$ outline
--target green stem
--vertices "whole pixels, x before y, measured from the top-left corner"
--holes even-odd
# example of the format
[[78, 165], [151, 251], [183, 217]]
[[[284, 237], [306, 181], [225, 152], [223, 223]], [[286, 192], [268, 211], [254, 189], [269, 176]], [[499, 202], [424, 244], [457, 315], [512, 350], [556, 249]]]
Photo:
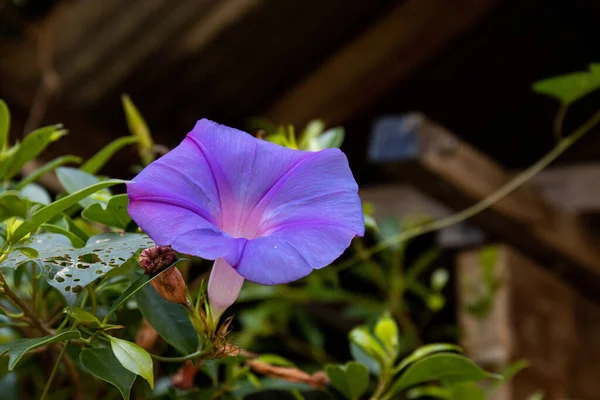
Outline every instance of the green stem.
[[40, 398], [40, 400], [44, 400], [46, 397], [48, 393], [53, 381], [59, 366], [66, 351], [68, 342], [64, 344], [64, 345], [58, 356], [55, 364], [52, 370], [47, 382], [45, 386], [42, 394]]
[[562, 103], [555, 117], [553, 124], [553, 132], [556, 140], [559, 141], [562, 139], [563, 134], [562, 134], [564, 122], [568, 109], [568, 104]]
[[180, 362], [197, 358], [208, 354], [213, 349], [211, 348], [208, 349], [200, 350], [194, 353], [185, 356], [177, 357], [163, 357], [155, 354], [149, 353], [151, 357], [157, 360], [165, 362]]
[[31, 305], [33, 312], [36, 312], [37, 308], [37, 294], [38, 290], [37, 271], [37, 266], [36, 262], [31, 262], [32, 268], [31, 289], [31, 300], [32, 304]]
[[391, 371], [387, 370], [383, 370], [380, 379], [378, 383], [375, 391], [368, 400], [379, 400], [383, 397], [382, 396], [387, 389], [391, 379], [393, 375], [392, 375]]
[[[461, 222], [476, 215], [492, 206], [507, 196], [527, 182], [554, 161], [595, 126], [600, 122], [600, 111], [597, 111], [594, 115], [570, 135], [562, 139], [552, 150], [530, 167], [518, 175], [496, 191], [479, 202], [457, 213], [430, 223], [409, 229], [389, 238], [366, 250], [366, 255], [371, 256], [408, 239], [445, 228]], [[355, 255], [346, 261], [338, 265], [338, 271], [346, 269], [355, 265], [362, 258]]]

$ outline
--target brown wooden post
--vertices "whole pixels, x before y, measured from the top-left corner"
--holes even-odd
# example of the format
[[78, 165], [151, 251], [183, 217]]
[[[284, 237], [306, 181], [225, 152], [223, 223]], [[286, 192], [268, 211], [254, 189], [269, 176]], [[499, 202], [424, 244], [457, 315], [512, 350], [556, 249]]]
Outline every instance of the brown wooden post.
[[495, 253], [491, 275], [498, 286], [493, 296], [491, 306], [485, 315], [476, 316], [467, 309], [485, 296], [484, 271], [481, 248], [458, 253], [457, 268], [459, 323], [462, 332], [461, 343], [470, 357], [485, 367], [500, 372], [512, 362], [523, 358], [529, 361], [530, 366], [521, 372], [495, 396], [495, 400], [520, 400], [541, 389], [545, 394], [545, 399], [593, 399], [600, 393], [600, 306], [582, 297], [577, 291], [560, 280], [537, 263], [508, 245], [493, 246]]

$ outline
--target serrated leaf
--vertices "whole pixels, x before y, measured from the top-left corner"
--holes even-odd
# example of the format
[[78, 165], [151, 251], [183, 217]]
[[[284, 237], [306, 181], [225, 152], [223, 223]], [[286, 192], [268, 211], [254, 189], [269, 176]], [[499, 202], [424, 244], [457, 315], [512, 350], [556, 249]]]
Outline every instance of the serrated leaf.
[[38, 235], [22, 244], [37, 250], [39, 254], [37, 258], [30, 258], [15, 252], [11, 253], [2, 264], [3, 267], [15, 268], [26, 262], [34, 261], [41, 267], [49, 284], [59, 290], [65, 297], [68, 303], [72, 305], [78, 293], [82, 291], [87, 285], [113, 269], [123, 264], [141, 249], [153, 246], [154, 242], [145, 235], [130, 233], [104, 233], [91, 237], [84, 248], [74, 248], [68, 238], [59, 234], [47, 233]]
[[555, 98], [564, 104], [568, 105], [594, 91], [600, 88], [600, 64], [591, 64], [589, 71], [571, 73], [539, 81], [533, 84], [533, 90], [538, 93], [544, 94]]
[[432, 381], [442, 381], [449, 383], [476, 382], [490, 377], [490, 375], [484, 371], [471, 360], [463, 356], [450, 353], [438, 353], [423, 358], [417, 361], [408, 367], [392, 385], [384, 397], [389, 398], [396, 394], [416, 385]]
[[25, 339], [20, 339], [0, 345], [0, 356], [8, 352], [9, 360], [8, 368], [11, 372], [23, 356], [27, 352], [46, 345], [48, 344], [81, 338], [79, 331], [75, 330], [70, 331], [65, 331], [53, 336], [51, 335], [39, 338]]
[[10, 129], [10, 112], [6, 103], [0, 98], [0, 152], [7, 148]]
[[82, 165], [80, 169], [85, 172], [93, 175], [99, 172], [104, 166], [114, 155], [118, 151], [127, 146], [138, 142], [138, 138], [131, 136], [124, 136], [116, 139], [101, 149], [91, 158]]
[[98, 378], [103, 380], [113, 385], [118, 389], [125, 400], [129, 399], [131, 391], [136, 375], [123, 367], [110, 349], [104, 348], [93, 348], [82, 351], [79, 358], [83, 366], [92, 374]]
[[62, 125], [54, 125], [52, 126], [44, 127], [36, 130], [26, 136], [23, 141], [19, 144], [10, 158], [6, 167], [2, 169], [3, 173], [3, 179], [8, 180], [20, 172], [24, 165], [28, 162], [34, 159], [51, 143], [64, 136], [67, 132], [61, 129]]
[[364, 365], [357, 362], [350, 362], [343, 366], [329, 365], [325, 366], [325, 371], [330, 379], [330, 383], [347, 398], [351, 400], [355, 400], [359, 399], [361, 395], [365, 393], [368, 387], [369, 381], [369, 374], [368, 370]]
[[[100, 179], [88, 173], [76, 168], [66, 167], [59, 167], [56, 171], [57, 177], [67, 193], [73, 193], [84, 188], [89, 187], [100, 182]], [[105, 204], [110, 199], [111, 195], [110, 191], [106, 189], [102, 189], [87, 197], [80, 200], [79, 203], [84, 208], [96, 203], [100, 203]]]
[[42, 224], [53, 218], [72, 205], [92, 194], [105, 188], [121, 183], [125, 183], [126, 181], [115, 179], [99, 182], [93, 185], [70, 194], [46, 206], [41, 208], [33, 213], [30, 218], [20, 225], [11, 236], [11, 241], [15, 243], [28, 234], [35, 230]]
[[123, 367], [147, 380], [151, 388], [154, 387], [153, 364], [151, 356], [141, 347], [134, 343], [124, 340], [116, 338], [112, 336], [107, 336], [110, 340], [112, 350], [115, 356]]
[[124, 194], [111, 197], [106, 204], [95, 203], [90, 205], [82, 211], [81, 216], [85, 219], [92, 222], [97, 222], [109, 226], [124, 229], [132, 220], [128, 213], [127, 208], [129, 201], [127, 194]]
[[199, 345], [198, 336], [190, 320], [187, 312], [180, 305], [164, 300], [151, 286], [147, 285], [137, 292], [136, 297], [137, 303], [140, 310], [146, 319], [165, 341], [175, 348], [184, 355], [190, 354], [197, 351]]

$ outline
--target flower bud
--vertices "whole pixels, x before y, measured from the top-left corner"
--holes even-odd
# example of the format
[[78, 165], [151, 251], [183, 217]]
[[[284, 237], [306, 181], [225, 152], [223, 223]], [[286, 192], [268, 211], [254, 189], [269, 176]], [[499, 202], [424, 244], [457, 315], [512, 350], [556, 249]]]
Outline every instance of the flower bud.
[[176, 252], [169, 246], [155, 246], [143, 250], [139, 258], [139, 264], [147, 274], [153, 275], [163, 270], [177, 260]]
[[186, 284], [179, 270], [174, 265], [149, 282], [154, 289], [155, 289], [158, 294], [166, 300], [174, 303], [181, 304], [189, 308], [190, 307], [186, 291]]

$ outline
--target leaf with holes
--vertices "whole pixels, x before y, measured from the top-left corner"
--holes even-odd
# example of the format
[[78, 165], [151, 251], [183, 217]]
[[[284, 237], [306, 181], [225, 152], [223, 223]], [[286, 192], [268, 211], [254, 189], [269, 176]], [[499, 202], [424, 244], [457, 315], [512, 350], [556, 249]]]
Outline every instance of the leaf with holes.
[[19, 252], [12, 252], [3, 263], [3, 267], [15, 268], [28, 261], [34, 261], [42, 268], [49, 284], [56, 288], [63, 294], [70, 305], [75, 301], [77, 294], [90, 283], [123, 264], [141, 249], [153, 246], [154, 242], [147, 235], [131, 233], [104, 233], [91, 237], [85, 247], [79, 248], [74, 248], [68, 238], [58, 234], [46, 233], [38, 235], [23, 243], [23, 246], [35, 249], [40, 254], [35, 258], [30, 258]]

